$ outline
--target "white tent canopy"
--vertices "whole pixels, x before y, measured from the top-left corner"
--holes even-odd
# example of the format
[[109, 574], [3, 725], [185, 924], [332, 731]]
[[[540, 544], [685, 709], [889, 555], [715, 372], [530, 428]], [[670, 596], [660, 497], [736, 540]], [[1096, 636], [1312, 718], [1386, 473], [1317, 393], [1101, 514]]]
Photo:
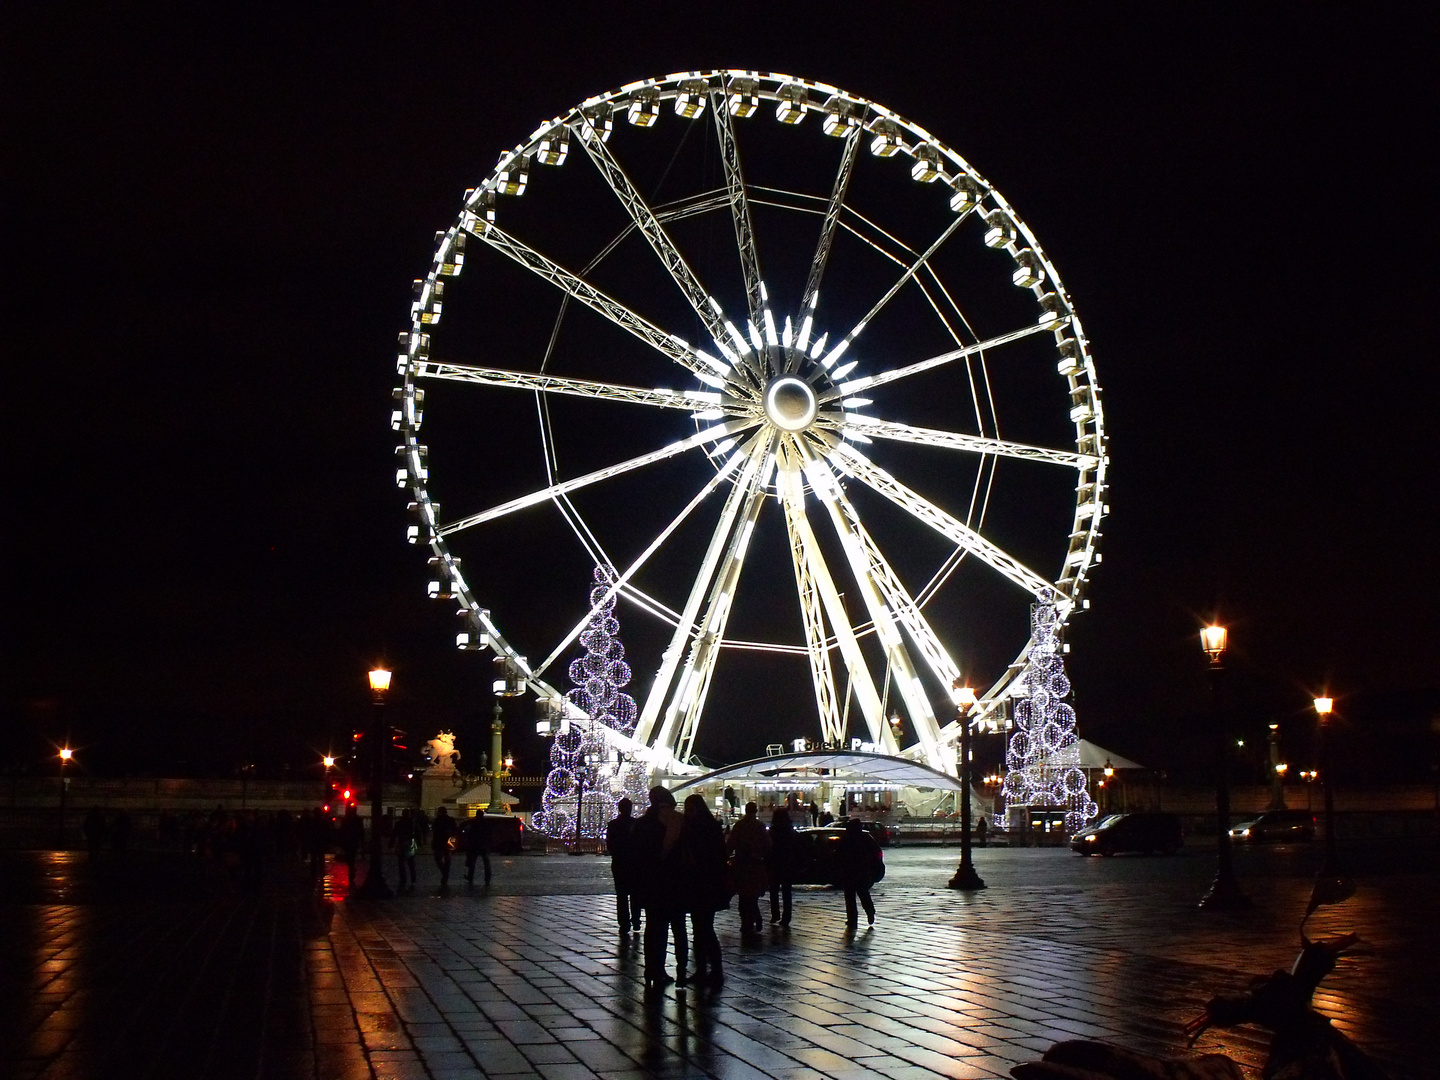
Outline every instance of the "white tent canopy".
[[1142, 770], [1146, 767], [1116, 753], [1105, 749], [1085, 739], [1077, 740], [1080, 754], [1079, 767], [1083, 769], [1102, 769], [1108, 765], [1117, 770]]

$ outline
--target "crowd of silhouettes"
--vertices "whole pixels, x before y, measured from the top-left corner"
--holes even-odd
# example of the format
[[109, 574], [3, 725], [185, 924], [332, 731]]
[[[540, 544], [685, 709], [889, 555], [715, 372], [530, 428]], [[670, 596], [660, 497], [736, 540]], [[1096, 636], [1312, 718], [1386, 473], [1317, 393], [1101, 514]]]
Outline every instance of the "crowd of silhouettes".
[[[742, 940], [754, 942], [764, 931], [759, 899], [769, 890], [771, 924], [788, 930], [793, 916], [793, 885], [803, 879], [808, 852], [787, 806], [774, 809], [768, 830], [754, 802], [746, 804], [743, 815], [727, 831], [698, 792], [687, 797], [681, 813], [670, 790], [660, 786], [650, 789], [648, 809], [636, 818], [629, 798], [620, 799], [617, 817], [607, 826], [606, 841], [615, 888], [617, 929], [624, 943], [643, 926], [644, 980], [648, 989], [669, 984], [711, 986], [723, 985], [723, 959], [715, 926], [716, 914], [737, 899]], [[848, 930], [857, 927], [860, 907], [873, 925], [876, 910], [869, 889], [883, 872], [879, 846], [858, 818], [850, 818], [836, 847], [832, 883], [844, 891]], [[813, 802], [793, 809], [815, 824], [825, 819]], [[673, 943], [676, 971], [673, 977], [667, 971], [667, 955]], [[730, 788], [722, 798], [723, 805], [737, 810]], [[695, 967], [688, 969], [693, 944]]]

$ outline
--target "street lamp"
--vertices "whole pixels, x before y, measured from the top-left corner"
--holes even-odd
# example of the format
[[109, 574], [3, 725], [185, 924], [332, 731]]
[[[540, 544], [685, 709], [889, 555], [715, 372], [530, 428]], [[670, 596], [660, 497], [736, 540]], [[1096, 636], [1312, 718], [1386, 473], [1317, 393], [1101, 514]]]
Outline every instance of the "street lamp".
[[973, 865], [971, 843], [970, 754], [970, 727], [969, 714], [976, 702], [974, 689], [956, 679], [953, 685], [954, 697], [960, 729], [960, 759], [958, 777], [960, 783], [961, 817], [961, 861], [948, 885], [949, 889], [972, 890], [987, 888], [985, 882], [980, 878]]
[[60, 789], [59, 814], [59, 846], [62, 851], [65, 847], [65, 825], [67, 792], [69, 782], [69, 778], [66, 772], [66, 766], [70, 764], [73, 758], [73, 751], [70, 747], [66, 746], [60, 749], [58, 754], [61, 784]]
[[1333, 791], [1333, 773], [1329, 751], [1329, 729], [1334, 703], [1328, 695], [1314, 698], [1313, 704], [1319, 719], [1319, 743], [1325, 823], [1326, 850], [1321, 875], [1328, 877], [1340, 877], [1335, 851], [1335, 833]]
[[500, 788], [501, 768], [507, 768], [502, 752], [504, 726], [501, 698], [518, 697], [524, 695], [526, 684], [522, 667], [525, 663], [524, 656], [515, 659], [503, 655], [492, 658], [492, 688], [494, 700], [489, 761], [491, 775], [489, 812], [495, 812], [497, 807], [503, 807]]
[[1287, 769], [1281, 761], [1278, 723], [1268, 724], [1269, 736], [1268, 743], [1270, 764], [1272, 768], [1271, 779], [1273, 785], [1269, 810], [1282, 810], [1286, 809], [1284, 790], [1284, 775]]
[[1207, 654], [1211, 692], [1217, 822], [1217, 875], [1210, 889], [1200, 902], [1201, 909], [1236, 910], [1251, 907], [1251, 901], [1241, 890], [1234, 876], [1230, 829], [1230, 816], [1227, 766], [1228, 740], [1226, 729], [1226, 713], [1221, 700], [1221, 680], [1224, 670], [1223, 658], [1228, 641], [1228, 631], [1223, 625], [1211, 624], [1200, 631], [1202, 649]]
[[[388, 741], [383, 705], [391, 683], [392, 671], [378, 665], [368, 673], [369, 685], [372, 693], [373, 717], [371, 826], [369, 858], [366, 877], [359, 889], [352, 891], [351, 896], [367, 899], [389, 898], [393, 894], [384, 876], [381, 825], [383, 808], [384, 756]], [[327, 769], [334, 759], [327, 758]]]

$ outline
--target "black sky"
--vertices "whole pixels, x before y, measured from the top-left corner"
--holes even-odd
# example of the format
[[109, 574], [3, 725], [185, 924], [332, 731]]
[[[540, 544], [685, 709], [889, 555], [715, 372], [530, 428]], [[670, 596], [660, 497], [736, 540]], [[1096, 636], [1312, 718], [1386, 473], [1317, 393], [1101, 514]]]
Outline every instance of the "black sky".
[[1217, 610], [1231, 625], [1245, 692], [1282, 714], [1324, 682], [1344, 695], [1437, 685], [1436, 419], [1436, 24], [1428, 6], [1067, 4], [679, 5], [229, 5], [8, 6], [0, 19], [0, 83], [4, 353], [10, 407], [4, 592], [6, 714], [33, 738], [76, 726], [128, 769], [183, 727], [235, 754], [348, 726], [364, 702], [359, 672], [382, 653], [395, 665], [415, 724], [473, 724], [485, 707], [483, 666], [449, 649], [453, 618], [423, 600], [424, 556], [403, 543], [404, 496], [395, 490], [388, 418], [395, 332], [405, 324], [410, 288], [464, 192], [540, 122], [596, 92], [673, 71], [734, 65], [832, 82], [883, 103], [935, 132], [989, 177], [1040, 235], [1085, 320], [1106, 397], [1113, 463], [1110, 518], [1090, 611], [1073, 623], [1071, 668], [1082, 729], [1128, 747], [1199, 708], [1198, 619]]

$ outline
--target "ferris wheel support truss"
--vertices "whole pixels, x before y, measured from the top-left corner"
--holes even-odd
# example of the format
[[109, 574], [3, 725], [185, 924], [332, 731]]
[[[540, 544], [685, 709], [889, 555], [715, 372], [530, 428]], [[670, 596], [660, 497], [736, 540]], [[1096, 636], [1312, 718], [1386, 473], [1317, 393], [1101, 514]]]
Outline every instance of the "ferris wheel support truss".
[[[525, 660], [477, 601], [449, 544], [468, 530], [551, 503], [588, 551], [601, 560], [607, 547], [570, 501], [570, 494], [699, 449], [717, 471], [605, 589], [600, 606], [620, 595], [674, 628], [631, 737], [606, 731], [615, 747], [661, 771], [694, 772], [693, 750], [718, 657], [727, 648], [807, 655], [822, 735], [830, 742], [845, 737], [830, 650], [837, 650], [870, 737], [886, 753], [900, 752], [860, 643], [873, 633], [917, 738], [903, 753], [949, 771], [958, 722], [941, 724], [911, 659], [912, 646], [943, 688], [960, 678], [960, 668], [924, 610], [964, 556], [971, 555], [1033, 597], [1054, 595], [1062, 620], [1074, 611], [1098, 554], [1108, 463], [1099, 388], [1087, 340], [1057, 273], [1028, 226], [968, 162], [917, 126], [880, 105], [822, 83], [751, 71], [710, 71], [644, 80], [595, 97], [541, 126], [468, 195], [457, 222], [438, 236], [434, 266], [417, 286], [410, 330], [401, 337], [393, 428], [402, 434], [396, 482], [412, 494], [409, 540], [432, 548], [430, 595], [457, 600], [466, 629], [456, 638], [461, 648], [492, 647], [540, 697], [573, 718], [576, 707], [544, 679], [597, 609], [596, 604], [536, 668]], [[511, 260], [560, 292], [563, 306], [573, 299], [693, 376], [699, 387], [675, 390], [546, 373], [550, 349], [539, 372], [429, 358], [429, 336], [465, 263], [467, 236], [481, 242], [470, 247]], [[429, 491], [428, 448], [418, 441], [425, 395], [418, 382], [521, 391], [536, 397], [546, 455], [546, 486], [444, 524]], [[577, 274], [496, 225], [497, 208], [525, 194], [533, 166], [563, 166], [571, 142], [579, 144], [628, 222]], [[1050, 581], [981, 535], [996, 462], [1001, 459], [1072, 471], [1076, 479], [1074, 520], [1058, 575]], [[562, 479], [554, 467], [548, 405], [551, 394], [688, 414], [695, 433], [583, 475]], [[1052, 335], [1075, 431], [1074, 450], [1001, 439], [987, 368], [987, 353], [1034, 335]], [[643, 129], [654, 125], [665, 102], [686, 122], [713, 122], [725, 185], [651, 206], [607, 143], [618, 116]], [[758, 515], [772, 495], [782, 509], [804, 631], [804, 645], [725, 638]], [[1032, 294], [1039, 310], [1034, 323], [984, 338], [974, 331], [935, 265], [937, 254], [971, 218], [982, 218], [984, 244], [1013, 259], [1012, 284]], [[816, 113], [841, 150], [828, 195], [755, 185], [746, 179], [735, 129], [765, 103], [788, 126]], [[910, 244], [848, 201], [863, 144], [874, 158], [908, 161], [911, 180], [947, 192], [952, 217], [924, 243]], [[639, 232], [713, 342], [693, 346], [589, 282], [593, 269]], [[920, 592], [911, 594], [872, 537], [844, 484], [859, 482], [954, 545], [951, 555]], [[819, 234], [796, 312], [777, 323], [761, 274], [753, 205], [818, 217]], [[842, 230], [898, 268], [868, 311], [834, 344], [817, 324], [822, 280]], [[669, 222], [729, 210], [748, 309], [743, 332], [729, 317], [666, 229]], [[964, 365], [979, 433], [922, 427], [858, 396], [952, 364]], [[980, 460], [968, 510], [958, 513], [908, 487], [857, 447], [879, 441], [953, 452]], [[868, 374], [844, 356], [892, 299], [909, 286], [917, 290], [955, 346], [926, 358], [867, 356]], [[711, 494], [729, 488], [684, 605], [678, 611], [636, 585], [635, 576]], [[807, 514], [810, 496], [824, 506], [869, 621], [853, 623]], [[997, 718], [1027, 661], [1028, 643], [970, 713], [971, 723]], [[791, 401], [808, 399], [810, 416], [795, 427], [770, 391], [786, 380]]]

